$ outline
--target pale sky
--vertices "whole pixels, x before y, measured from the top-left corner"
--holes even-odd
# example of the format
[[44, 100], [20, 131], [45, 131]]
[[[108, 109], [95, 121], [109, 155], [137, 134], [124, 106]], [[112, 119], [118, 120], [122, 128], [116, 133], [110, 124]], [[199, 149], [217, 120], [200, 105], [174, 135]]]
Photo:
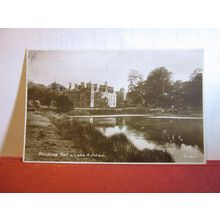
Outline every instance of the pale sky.
[[80, 84], [82, 81], [86, 83], [90, 81], [92, 83], [102, 84], [106, 81], [118, 91], [122, 86], [127, 90], [127, 81], [129, 69], [133, 69], [138, 71], [143, 74], [145, 80], [149, 73], [155, 68], [163, 66], [173, 73], [173, 80], [188, 80], [191, 73], [197, 68], [203, 68], [203, 50], [199, 49], [183, 50], [166, 50], [161, 50], [88, 50], [44, 51], [28, 51], [28, 80], [31, 80], [37, 83], [41, 83], [46, 85], [50, 84], [54, 81], [63, 85], [68, 88], [69, 82]]

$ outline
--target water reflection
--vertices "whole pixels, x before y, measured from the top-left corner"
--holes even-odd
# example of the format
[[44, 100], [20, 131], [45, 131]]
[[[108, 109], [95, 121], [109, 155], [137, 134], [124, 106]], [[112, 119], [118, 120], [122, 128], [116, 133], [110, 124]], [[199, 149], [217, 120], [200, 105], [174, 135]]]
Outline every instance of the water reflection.
[[126, 135], [127, 137], [137, 148], [142, 149], [148, 148], [149, 149], [153, 149], [155, 148], [155, 144], [154, 144], [150, 141], [145, 139], [144, 134], [133, 129], [129, 129], [128, 126], [124, 125], [125, 126], [106, 127], [97, 127], [97, 129], [101, 131], [101, 132], [107, 136], [111, 136], [115, 134], [122, 133]]
[[124, 133], [127, 137], [137, 148], [142, 149], [148, 148], [149, 149], [166, 149], [173, 157], [176, 162], [203, 162], [204, 156], [202, 119], [198, 119], [168, 118], [151, 118], [142, 116], [132, 117], [127, 116], [125, 117], [100, 117], [95, 117], [77, 118], [81, 121], [86, 121], [94, 124], [97, 129], [101, 131], [104, 135], [109, 136], [120, 133]]

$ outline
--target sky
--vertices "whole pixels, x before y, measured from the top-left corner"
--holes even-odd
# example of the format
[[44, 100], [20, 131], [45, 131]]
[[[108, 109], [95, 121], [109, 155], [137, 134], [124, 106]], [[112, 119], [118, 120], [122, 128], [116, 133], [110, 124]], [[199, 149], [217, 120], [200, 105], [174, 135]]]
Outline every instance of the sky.
[[115, 50], [109, 50], [82, 50], [44, 51], [28, 51], [28, 80], [48, 85], [55, 81], [67, 87], [68, 87], [69, 83], [75, 84], [75, 83], [79, 84], [82, 82], [88, 82], [100, 84], [104, 84], [106, 80], [110, 86], [113, 86], [117, 90], [123, 87], [123, 88], [127, 89], [128, 84], [127, 80], [130, 69], [134, 69], [141, 73], [144, 77], [145, 80], [149, 73], [156, 68], [163, 66], [173, 73], [172, 80], [188, 80], [191, 73], [197, 68], [203, 68], [203, 50], [199, 49], [181, 50]]

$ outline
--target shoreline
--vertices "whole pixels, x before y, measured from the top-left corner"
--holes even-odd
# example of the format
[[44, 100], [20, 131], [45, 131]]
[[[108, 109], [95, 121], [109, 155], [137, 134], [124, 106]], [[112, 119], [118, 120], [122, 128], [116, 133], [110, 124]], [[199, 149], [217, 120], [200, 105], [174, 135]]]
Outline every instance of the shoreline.
[[112, 118], [119, 117], [143, 117], [151, 119], [180, 119], [191, 120], [189, 119], [196, 120], [202, 120], [203, 118], [204, 117], [192, 116], [186, 116], [166, 115], [158, 115], [140, 114], [110, 114], [106, 115], [103, 114], [99, 115], [70, 115], [67, 117], [74, 118], [97, 118], [114, 117]]
[[[142, 121], [149, 118], [150, 120], [140, 128], [142, 132], [148, 131], [151, 126], [147, 123], [156, 123], [153, 119], [162, 118], [165, 120], [161, 123], [163, 138], [159, 141], [164, 141], [166, 137], [178, 144], [181, 140], [181, 138], [187, 141], [187, 137], [180, 135], [180, 132], [174, 131], [175, 135], [172, 135], [172, 127], [170, 132], [164, 131], [164, 126], [171, 121], [165, 119], [180, 119], [175, 122], [178, 123], [187, 122], [191, 123], [195, 123], [189, 119], [198, 119], [194, 122], [200, 123], [199, 118], [194, 117], [161, 116], [150, 114], [135, 114], [101, 115], [80, 115], [68, 116], [68, 113], [49, 113], [38, 111], [30, 113], [29, 117], [28, 128], [28, 140], [26, 148], [27, 152], [26, 151], [27, 160], [54, 161], [90, 162], [119, 161], [121, 162], [127, 160], [132, 162], [137, 160], [140, 162], [148, 158], [151, 162], [154, 160], [158, 161], [163, 160], [167, 160], [166, 153], [170, 154], [172, 161], [173, 155], [167, 151], [163, 152], [157, 151], [153, 151], [156, 149], [139, 149], [126, 135], [120, 134], [114, 134], [108, 137], [95, 130], [93, 125], [76, 120], [78, 118], [109, 118], [117, 117], [115, 118], [124, 117], [141, 117], [138, 119]], [[105, 158], [91, 157], [92, 153], [96, 153], [105, 155]], [[135, 118], [133, 118], [134, 122], [133, 126], [138, 129]], [[115, 154], [114, 148], [116, 143], [117, 146], [117, 152], [120, 154]], [[154, 138], [155, 132], [151, 131], [150, 135]], [[47, 155], [47, 153], [54, 153], [56, 156]], [[78, 154], [88, 155], [81, 158]], [[181, 119], [186, 119], [186, 120], [181, 121]], [[130, 155], [130, 150], [133, 152]], [[32, 152], [35, 154], [31, 156]]]

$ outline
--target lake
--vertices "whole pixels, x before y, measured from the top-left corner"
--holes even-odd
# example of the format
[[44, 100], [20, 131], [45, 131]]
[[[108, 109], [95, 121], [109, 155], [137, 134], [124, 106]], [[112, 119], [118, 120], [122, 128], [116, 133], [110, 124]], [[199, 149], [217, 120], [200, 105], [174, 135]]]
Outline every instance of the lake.
[[110, 136], [114, 134], [122, 133], [126, 135], [129, 140], [139, 149], [151, 149], [165, 150], [170, 153], [176, 162], [183, 163], [197, 163], [204, 162], [204, 155], [203, 132], [203, 122], [202, 118], [198, 117], [178, 117], [135, 115], [109, 115], [107, 116], [102, 115], [98, 116], [71, 116], [80, 121], [86, 121], [93, 124], [94, 126], [106, 136]]

